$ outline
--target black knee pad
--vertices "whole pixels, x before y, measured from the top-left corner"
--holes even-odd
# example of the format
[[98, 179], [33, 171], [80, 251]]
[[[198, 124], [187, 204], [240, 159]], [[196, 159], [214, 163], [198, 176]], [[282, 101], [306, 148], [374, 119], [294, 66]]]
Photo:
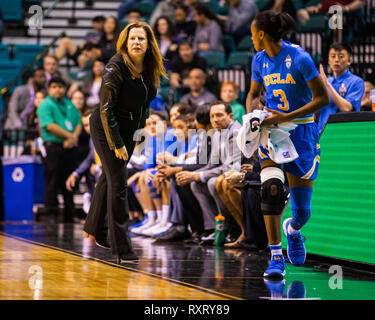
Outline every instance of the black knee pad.
[[261, 210], [264, 215], [280, 215], [285, 205], [285, 195], [283, 182], [277, 178], [272, 178], [267, 180], [262, 184], [261, 191]]

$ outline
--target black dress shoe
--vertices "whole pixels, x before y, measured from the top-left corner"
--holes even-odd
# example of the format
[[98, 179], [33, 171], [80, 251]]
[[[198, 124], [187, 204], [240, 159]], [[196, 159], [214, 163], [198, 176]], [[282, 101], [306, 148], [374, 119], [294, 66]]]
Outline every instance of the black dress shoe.
[[241, 241], [237, 243], [241, 246], [241, 247], [250, 251], [257, 252], [265, 250], [266, 249], [258, 248], [254, 243], [250, 243], [246, 241]]
[[118, 255], [117, 260], [117, 264], [128, 263], [139, 263], [139, 258], [133, 253], [127, 253], [129, 254], [124, 254]]
[[102, 248], [106, 249], [110, 249], [111, 247], [106, 238], [107, 237], [96, 237], [95, 240], [96, 245]]
[[171, 228], [167, 233], [157, 238], [156, 242], [164, 242], [173, 241], [184, 240], [190, 238], [191, 234], [190, 233], [185, 227], [186, 226], [178, 226]]

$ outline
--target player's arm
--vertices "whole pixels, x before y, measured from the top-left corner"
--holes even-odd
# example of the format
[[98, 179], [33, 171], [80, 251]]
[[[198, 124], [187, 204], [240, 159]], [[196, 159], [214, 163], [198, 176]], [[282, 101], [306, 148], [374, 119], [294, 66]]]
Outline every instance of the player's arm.
[[307, 82], [308, 85], [312, 91], [312, 100], [308, 103], [302, 107], [296, 110], [289, 113], [283, 113], [275, 110], [267, 109], [267, 111], [271, 112], [272, 116], [266, 118], [263, 122], [264, 125], [268, 125], [290, 121], [296, 118], [302, 117], [313, 113], [317, 111], [325, 106], [329, 104], [330, 99], [326, 88], [324, 84], [320, 74], [318, 76], [311, 80]]
[[354, 108], [352, 104], [349, 101], [342, 97], [340, 95], [333, 87], [327, 78], [323, 68], [321, 64], [320, 67], [320, 71], [322, 78], [323, 82], [325, 85], [334, 103], [338, 108], [341, 112], [349, 112], [353, 110]]
[[326, 86], [332, 99], [334, 103], [338, 108], [341, 112], [348, 112], [353, 111], [353, 105], [348, 101], [344, 98], [339, 95], [339, 94], [328, 81]]
[[254, 108], [254, 104], [253, 103], [254, 99], [258, 98], [260, 94], [261, 84], [260, 82], [255, 82], [252, 78], [251, 80], [251, 86], [246, 99], [246, 109], [247, 113], [251, 113]]

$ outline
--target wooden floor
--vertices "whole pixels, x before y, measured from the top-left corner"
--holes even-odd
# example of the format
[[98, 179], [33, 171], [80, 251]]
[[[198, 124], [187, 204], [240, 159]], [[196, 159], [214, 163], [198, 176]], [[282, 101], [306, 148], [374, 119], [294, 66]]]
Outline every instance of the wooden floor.
[[190, 285], [188, 286], [160, 278], [116, 265], [96, 259], [88, 259], [76, 254], [70, 253], [0, 235], [0, 300], [46, 299], [50, 300], [69, 299], [118, 299], [146, 300], [153, 299], [190, 299], [209, 300], [236, 299], [234, 297], [211, 293], [207, 289], [201, 290]]
[[92, 239], [82, 237], [82, 223], [59, 224], [43, 223], [0, 223], [0, 300], [163, 300], [228, 300], [248, 300], [271, 299], [346, 300], [375, 300], [375, 273], [358, 270], [334, 264], [343, 270], [340, 282], [330, 271], [332, 264], [321, 261], [307, 260], [304, 266], [296, 267], [287, 262], [285, 279], [278, 281], [269, 281], [262, 278], [269, 261], [269, 252], [256, 252], [243, 249], [231, 249], [209, 245], [186, 244], [182, 241], [171, 243], [159, 243], [154, 239], [138, 236], [132, 236], [133, 249], [140, 260], [139, 264], [129, 264], [118, 265], [110, 250], [99, 248]]

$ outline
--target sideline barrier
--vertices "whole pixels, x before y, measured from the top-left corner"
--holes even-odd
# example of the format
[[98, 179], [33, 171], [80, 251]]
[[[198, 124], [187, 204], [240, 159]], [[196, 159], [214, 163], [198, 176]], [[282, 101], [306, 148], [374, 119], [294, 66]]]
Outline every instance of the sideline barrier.
[[[302, 234], [306, 237], [306, 253], [331, 258], [343, 259], [355, 263], [368, 264], [372, 267], [375, 266], [375, 120], [375, 112], [356, 112], [354, 113], [342, 113], [331, 115], [320, 139], [321, 155], [318, 176], [314, 183], [311, 218], [303, 228]], [[283, 219], [291, 217], [290, 204], [284, 215]], [[283, 234], [283, 248], [287, 247], [286, 238]]]

